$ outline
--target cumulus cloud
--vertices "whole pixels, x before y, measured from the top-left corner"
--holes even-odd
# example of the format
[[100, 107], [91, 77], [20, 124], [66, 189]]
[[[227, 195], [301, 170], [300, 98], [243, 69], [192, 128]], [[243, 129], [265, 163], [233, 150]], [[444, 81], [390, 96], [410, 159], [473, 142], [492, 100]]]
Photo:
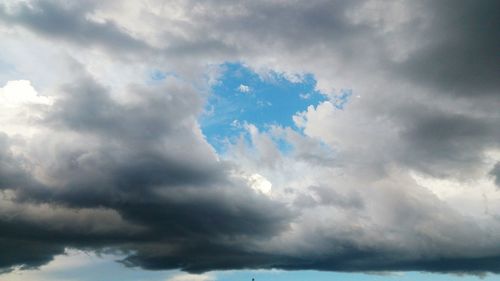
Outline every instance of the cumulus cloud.
[[[184, 1], [162, 2], [87, 1], [71, 4], [61, 1], [29, 1], [0, 3], [0, 33], [7, 43], [0, 55], [0, 70], [9, 68], [9, 79], [1, 75], [0, 99], [0, 269], [40, 267], [68, 247], [95, 250], [109, 248], [126, 253], [122, 264], [150, 269], [180, 269], [196, 273], [218, 269], [265, 268], [364, 271], [418, 270], [452, 272], [500, 272], [500, 234], [498, 182], [500, 123], [498, 86], [498, 36], [492, 36], [498, 25], [498, 4], [491, 1], [369, 1], [298, 2], [262, 1], [224, 3]], [[229, 145], [225, 155], [217, 154], [204, 137], [197, 120], [220, 72], [213, 67], [228, 61], [241, 61], [263, 77], [271, 70], [295, 81], [305, 73], [312, 73], [327, 100], [293, 116], [296, 128], [271, 125], [265, 131], [247, 123], [242, 129], [246, 135]], [[151, 84], [140, 78], [153, 69], [176, 74]], [[359, 98], [345, 99], [339, 109], [335, 93], [348, 88]], [[175, 280], [210, 280], [208, 275], [178, 275]], [[446, 181], [458, 196], [444, 196], [441, 189]], [[293, 149], [283, 152], [275, 142], [289, 143]], [[236, 90], [249, 93], [251, 87], [241, 84]], [[28, 60], [37, 56], [36, 67]], [[25, 50], [26, 41], [34, 44]]]
[[239, 91], [243, 93], [248, 93], [250, 91], [250, 87], [246, 85], [240, 84], [238, 88], [238, 92]]

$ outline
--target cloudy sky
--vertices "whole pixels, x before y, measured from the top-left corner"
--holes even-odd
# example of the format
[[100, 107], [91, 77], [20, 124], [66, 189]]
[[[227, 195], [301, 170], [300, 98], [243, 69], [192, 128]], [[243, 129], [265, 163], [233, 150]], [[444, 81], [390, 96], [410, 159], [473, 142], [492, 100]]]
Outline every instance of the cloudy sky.
[[5, 280], [153, 280], [157, 281], [312, 280], [450, 280], [462, 276], [462, 280], [495, 279], [500, 275], [500, 10], [500, 1], [445, 0], [253, 1], [96, 1], [9, 1], [0, 2], [0, 279]]

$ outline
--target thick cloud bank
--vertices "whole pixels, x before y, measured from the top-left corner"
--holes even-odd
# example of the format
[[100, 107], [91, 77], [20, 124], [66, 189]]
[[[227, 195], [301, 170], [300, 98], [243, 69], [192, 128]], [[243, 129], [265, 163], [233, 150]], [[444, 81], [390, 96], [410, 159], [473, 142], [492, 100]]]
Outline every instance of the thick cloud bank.
[[[220, 269], [263, 268], [368, 271], [415, 270], [449, 272], [500, 272], [500, 168], [499, 1], [381, 1], [204, 1], [200, 3], [188, 1], [10, 1], [0, 4], [0, 251], [0, 270], [39, 267], [68, 248], [119, 252], [127, 256], [122, 263], [147, 269], [179, 269], [198, 272]], [[241, 139], [228, 141], [227, 152], [219, 155], [205, 139], [198, 120], [205, 110], [211, 88], [225, 71], [219, 65], [235, 61], [243, 63], [267, 80], [271, 72], [298, 84], [308, 74], [313, 74], [327, 100], [293, 116], [294, 128], [271, 123], [264, 129], [245, 122]], [[153, 79], [147, 74], [159, 70], [165, 75]], [[354, 94], [348, 97], [339, 94], [346, 89]], [[290, 150], [280, 149], [280, 143], [289, 144]]]

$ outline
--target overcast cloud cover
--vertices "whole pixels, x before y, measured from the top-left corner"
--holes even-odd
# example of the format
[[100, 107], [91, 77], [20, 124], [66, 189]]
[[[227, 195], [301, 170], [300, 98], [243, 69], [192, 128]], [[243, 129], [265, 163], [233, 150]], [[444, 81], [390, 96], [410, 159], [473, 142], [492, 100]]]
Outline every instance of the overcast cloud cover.
[[[121, 253], [124, 265], [149, 269], [180, 269], [194, 273], [224, 269], [308, 269], [332, 271], [402, 271], [411, 270], [456, 273], [500, 273], [500, 68], [500, 1], [375, 1], [87, 1], [2, 1], [0, 11], [0, 271], [40, 267], [68, 248]], [[248, 123], [241, 124], [242, 138], [228, 140], [225, 152], [217, 152], [205, 138], [199, 120], [206, 112], [206, 105], [228, 62], [238, 62], [259, 74], [264, 80], [276, 74], [298, 84], [311, 73], [326, 100], [292, 116], [294, 127], [272, 123], [264, 128]], [[353, 93], [342, 107], [337, 104], [344, 89]], [[249, 96], [255, 89], [242, 84], [239, 90]], [[166, 75], [152, 80], [148, 74], [158, 70]], [[283, 150], [278, 143], [287, 143], [291, 149]]]

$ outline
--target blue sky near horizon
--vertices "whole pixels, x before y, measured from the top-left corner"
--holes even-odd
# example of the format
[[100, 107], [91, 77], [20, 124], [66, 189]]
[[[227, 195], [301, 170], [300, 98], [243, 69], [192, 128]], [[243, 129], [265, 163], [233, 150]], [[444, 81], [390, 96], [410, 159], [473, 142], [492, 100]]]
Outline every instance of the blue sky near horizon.
[[243, 281], [250, 280], [255, 277], [255, 281], [307, 281], [311, 280], [316, 281], [328, 281], [332, 280], [347, 281], [386, 281], [384, 280], [419, 281], [423, 280], [430, 281], [447, 281], [451, 280], [462, 281], [476, 281], [480, 280], [489, 281], [499, 280], [497, 276], [491, 275], [482, 276], [470, 275], [456, 275], [436, 273], [414, 272], [390, 272], [378, 274], [368, 273], [358, 273], [332, 272], [308, 270], [292, 271], [283, 271], [278, 270], [274, 271], [244, 271], [222, 272], [217, 275], [216, 281]]
[[[366, 273], [333, 272], [309, 270], [286, 271], [282, 270], [242, 270], [214, 271], [203, 274], [206, 279], [196, 278], [178, 270], [149, 271], [138, 268], [128, 268], [115, 261], [121, 257], [109, 255], [100, 256], [90, 253], [74, 252], [67, 256], [57, 256], [55, 261], [43, 267], [41, 271], [31, 270], [11, 273], [3, 276], [8, 281], [28, 280], [59, 281], [65, 280], [84, 281], [106, 281], [110, 280], [131, 281], [167, 281], [171, 280], [196, 281], [200, 280], [213, 281], [249, 281], [253, 278], [257, 281], [381, 281], [389, 280], [400, 281], [447, 281], [451, 280], [464, 281], [492, 281], [499, 280], [498, 276], [489, 274], [484, 276], [443, 274], [439, 273], [413, 272], [389, 272], [378, 274]], [[184, 279], [174, 279], [183, 275]], [[38, 279], [31, 279], [34, 275]]]
[[316, 81], [312, 74], [305, 74], [296, 81], [291, 81], [281, 74], [274, 72], [267, 73], [264, 78], [241, 63], [227, 63], [222, 65], [223, 73], [218, 82], [212, 88], [212, 93], [207, 102], [204, 115], [199, 119], [202, 130], [208, 141], [219, 152], [223, 151], [225, 140], [235, 138], [241, 134], [243, 125], [247, 123], [253, 124], [260, 130], [265, 130], [268, 125], [280, 125], [295, 128], [292, 117], [295, 113], [306, 110], [309, 105], [316, 105], [326, 100], [326, 96], [316, 90]]

